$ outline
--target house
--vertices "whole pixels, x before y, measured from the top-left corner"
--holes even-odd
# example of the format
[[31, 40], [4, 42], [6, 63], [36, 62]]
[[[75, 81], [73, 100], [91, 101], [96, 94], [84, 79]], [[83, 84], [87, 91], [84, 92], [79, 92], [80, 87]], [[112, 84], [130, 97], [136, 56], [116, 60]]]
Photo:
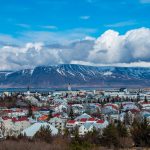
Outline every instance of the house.
[[43, 115], [39, 117], [38, 120], [39, 121], [43, 122], [41, 121], [47, 121], [48, 119], [48, 115]]
[[99, 130], [102, 135], [103, 129], [107, 127], [109, 123], [107, 120], [96, 120], [98, 121], [94, 123], [93, 126], [96, 130]]
[[5, 136], [18, 136], [21, 132], [22, 131], [26, 128], [30, 126], [30, 123], [27, 117], [12, 118], [10, 117], [2, 117], [2, 123], [5, 129], [4, 128], [5, 132]]
[[55, 112], [59, 113], [65, 111], [66, 113], [67, 109], [67, 105], [68, 104], [64, 103], [64, 100], [63, 103], [59, 104], [57, 104], [57, 106], [55, 108]]
[[33, 96], [29, 96], [29, 95], [25, 97], [25, 101], [29, 102], [33, 105], [35, 106], [42, 107], [43, 104], [37, 99]]
[[89, 118], [88, 117], [87, 122], [92, 122], [93, 123], [97, 121], [97, 119], [95, 118]]
[[120, 89], [110, 89], [105, 91], [104, 94], [106, 96], [117, 97], [115, 96], [124, 97], [128, 97], [126, 96], [130, 93], [129, 92], [126, 88], [122, 88]]
[[119, 106], [116, 104], [111, 103], [107, 103], [107, 105], [106, 103], [102, 109], [102, 113], [107, 114], [114, 114], [118, 113], [119, 109]]
[[51, 125], [59, 130], [63, 131], [65, 126], [65, 122], [60, 118], [56, 117], [52, 118], [49, 120], [49, 122]]
[[86, 118], [82, 118], [80, 119], [78, 125], [79, 123], [79, 126], [83, 125], [88, 119]]
[[140, 101], [139, 104], [141, 105], [142, 109], [149, 110], [150, 110], [150, 101], [144, 102], [145, 101]]
[[118, 122], [120, 119], [120, 115], [118, 114], [111, 114], [109, 119], [111, 120], [108, 120], [115, 123]]
[[150, 123], [150, 111], [147, 111], [145, 110], [140, 113], [141, 115], [142, 120], [143, 119], [145, 119], [149, 122], [147, 123]]
[[85, 123], [79, 127], [79, 135], [84, 135], [89, 132], [92, 131], [93, 131], [93, 122], [87, 122]]
[[93, 118], [89, 118], [88, 120], [87, 118], [86, 122], [84, 118], [85, 123], [80, 126], [79, 129], [79, 135], [84, 135], [89, 132], [93, 131], [94, 127], [96, 130], [100, 130], [102, 134], [102, 130], [107, 127], [109, 123], [108, 122], [107, 120], [102, 120]]
[[91, 118], [91, 116], [85, 113], [75, 118], [75, 120], [79, 121], [79, 120], [83, 118], [88, 118], [86, 119]]
[[140, 111], [138, 107], [137, 107], [135, 103], [131, 102], [124, 102], [122, 103], [123, 109], [121, 110], [126, 111], [131, 110], [135, 110]]
[[28, 107], [28, 105], [25, 101], [21, 100], [19, 100], [16, 102], [16, 106], [19, 107], [23, 108], [24, 106], [24, 108]]
[[78, 121], [74, 120], [68, 120], [66, 124], [66, 128], [72, 129], [76, 127], [77, 125], [78, 127]]
[[83, 114], [84, 110], [82, 105], [80, 104], [75, 104], [73, 105], [72, 106], [73, 110], [74, 114], [80, 115], [78, 114]]
[[3, 114], [4, 112], [5, 116], [12, 117], [21, 117], [22, 115], [22, 117], [27, 115], [27, 110], [23, 109], [5, 109], [7, 110], [3, 110]]
[[39, 131], [41, 127], [47, 127], [48, 126], [50, 128], [52, 136], [53, 135], [57, 135], [58, 133], [58, 129], [54, 127], [48, 123], [36, 123], [32, 125], [22, 131], [21, 133], [26, 135], [26, 136], [31, 138]]
[[109, 123], [107, 120], [100, 120], [100, 119], [95, 122], [97, 123], [94, 123], [94, 127], [96, 127], [96, 129], [103, 129], [107, 127]]

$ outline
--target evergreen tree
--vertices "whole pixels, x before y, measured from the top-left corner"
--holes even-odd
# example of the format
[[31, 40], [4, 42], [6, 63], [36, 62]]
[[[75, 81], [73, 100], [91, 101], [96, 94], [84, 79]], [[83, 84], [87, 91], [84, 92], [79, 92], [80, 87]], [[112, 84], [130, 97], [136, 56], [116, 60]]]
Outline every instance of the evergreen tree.
[[84, 139], [86, 141], [89, 143], [98, 144], [101, 142], [99, 140], [100, 136], [100, 132], [101, 131], [97, 130], [96, 129], [94, 126], [93, 130], [85, 134]]
[[68, 129], [69, 128], [65, 128], [63, 132], [65, 133], [63, 135], [66, 137], [68, 137], [70, 133]]
[[71, 140], [71, 149], [74, 150], [91, 150], [92, 146], [91, 148], [91, 143], [90, 143], [83, 138], [80, 137], [78, 131], [78, 127], [76, 127], [73, 131], [73, 138]]
[[134, 120], [131, 131], [132, 136], [136, 146], [148, 146], [149, 148], [150, 144], [150, 127], [147, 122], [145, 118], [142, 122], [138, 122], [137, 120]]
[[74, 115], [73, 108], [71, 106], [69, 116], [71, 120], [74, 120]]
[[148, 102], [146, 95], [144, 98], [144, 102]]
[[89, 104], [87, 104], [85, 112], [86, 113], [90, 115], [91, 115], [91, 109]]
[[78, 127], [75, 127], [75, 129], [73, 131], [74, 140], [77, 142], [80, 142], [79, 131]]
[[58, 130], [58, 134], [61, 135], [62, 131], [61, 127], [59, 127]]
[[124, 124], [119, 121], [117, 125], [117, 129], [119, 137], [127, 137], [128, 136], [128, 132], [127, 129]]
[[132, 118], [133, 120], [131, 112], [127, 111], [126, 112], [124, 117], [124, 121], [125, 125], [131, 125], [132, 123]]
[[48, 121], [52, 118], [53, 118], [52, 114], [52, 110], [49, 110], [47, 121], [48, 119]]
[[109, 124], [104, 130], [102, 140], [102, 144], [105, 146], [112, 147], [110, 146], [118, 147], [119, 143], [119, 139], [117, 129], [114, 124]]
[[32, 106], [33, 105], [29, 104], [28, 109], [28, 117], [32, 117], [33, 115]]
[[34, 139], [37, 140], [44, 141], [48, 143], [51, 143], [52, 141], [52, 139], [51, 130], [49, 126], [44, 127], [46, 126], [41, 126], [40, 130], [34, 135]]
[[121, 102], [120, 107], [120, 109], [123, 109], [123, 104]]

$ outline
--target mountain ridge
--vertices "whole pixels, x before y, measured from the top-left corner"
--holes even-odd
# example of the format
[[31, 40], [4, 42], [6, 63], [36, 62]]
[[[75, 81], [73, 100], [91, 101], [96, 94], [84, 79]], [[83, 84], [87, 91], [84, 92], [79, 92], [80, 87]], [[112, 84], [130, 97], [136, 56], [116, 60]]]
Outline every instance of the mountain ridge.
[[68, 86], [66, 85], [71, 82], [72, 86], [86, 86], [113, 87], [123, 87], [121, 86], [130, 87], [134, 86], [141, 87], [149, 87], [150, 85], [150, 67], [125, 67], [105, 66], [101, 66], [99, 67], [95, 66], [91, 66], [72, 64], [59, 64], [61, 65], [45, 66], [40, 66], [36, 67], [33, 69], [25, 69], [17, 71], [11, 72], [0, 71], [0, 87], [25, 87], [29, 85], [32, 87], [54, 87], [56, 86], [61, 87]]

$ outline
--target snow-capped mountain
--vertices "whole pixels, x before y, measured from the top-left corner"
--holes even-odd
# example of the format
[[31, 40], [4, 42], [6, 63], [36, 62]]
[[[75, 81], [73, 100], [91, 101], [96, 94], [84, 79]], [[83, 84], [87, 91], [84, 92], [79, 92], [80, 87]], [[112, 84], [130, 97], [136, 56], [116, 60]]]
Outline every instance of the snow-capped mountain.
[[63, 87], [70, 83], [75, 86], [89, 86], [110, 87], [119, 87], [124, 86], [128, 87], [130, 86], [145, 87], [150, 86], [150, 68], [142, 67], [102, 67], [86, 66], [82, 65], [66, 64], [62, 64], [64, 65], [50, 66], [40, 66], [33, 69], [28, 69], [12, 72], [0, 72], [0, 86], [3, 87], [25, 87], [29, 85], [33, 87], [55, 87], [53, 86]]

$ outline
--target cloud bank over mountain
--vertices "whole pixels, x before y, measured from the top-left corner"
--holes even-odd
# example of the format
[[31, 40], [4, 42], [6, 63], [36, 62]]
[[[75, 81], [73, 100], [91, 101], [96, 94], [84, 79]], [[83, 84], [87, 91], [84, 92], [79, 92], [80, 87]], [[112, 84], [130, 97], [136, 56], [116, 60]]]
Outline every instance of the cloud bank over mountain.
[[[59, 40], [59, 42], [54, 42], [49, 41], [49, 43], [34, 39], [35, 42], [31, 42], [23, 43], [18, 40], [5, 36], [6, 38], [2, 40], [2, 36], [0, 36], [0, 52], [1, 56], [0, 63], [0, 70], [16, 70], [26, 68], [32, 68], [36, 66], [45, 65], [53, 65], [66, 63], [70, 63], [94, 65], [119, 65], [125, 66], [129, 63], [129, 66], [150, 66], [150, 28], [141, 28], [137, 29], [131, 30], [122, 35], [116, 31], [112, 30], [108, 30], [101, 35], [97, 38], [90, 37], [86, 37], [79, 40], [73, 40], [66, 42]], [[11, 44], [7, 41], [10, 40]]]
[[97, 63], [128, 63], [140, 61], [150, 61], [150, 29], [146, 28], [139, 28], [141, 29], [137, 29], [129, 31], [124, 35], [119, 35], [119, 33], [115, 31], [111, 30], [109, 30], [107, 31], [98, 38], [97, 38], [95, 42], [94, 47], [90, 52], [88, 59], [92, 62]]

